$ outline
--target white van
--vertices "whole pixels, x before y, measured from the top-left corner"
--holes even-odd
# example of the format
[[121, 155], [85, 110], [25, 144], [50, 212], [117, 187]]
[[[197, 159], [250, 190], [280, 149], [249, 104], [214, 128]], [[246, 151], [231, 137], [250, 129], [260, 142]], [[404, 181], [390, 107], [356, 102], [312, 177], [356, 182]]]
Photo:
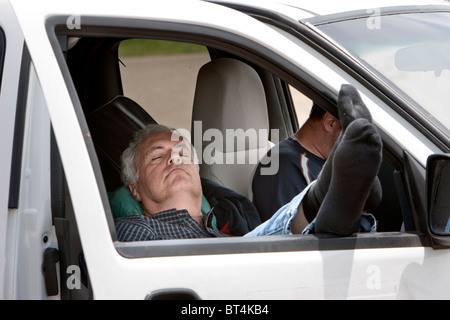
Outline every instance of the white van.
[[[0, 126], [2, 130], [0, 145], [0, 298], [7, 299], [309, 299], [450, 299], [450, 229], [450, 191], [450, 117], [448, 112], [450, 67], [448, 55], [438, 55], [450, 42], [450, 7], [446, 2], [376, 1], [371, 5], [361, 1], [298, 1], [286, 4], [258, 1], [227, 2], [130, 0], [125, 2], [108, 1], [2, 0], [0, 4]], [[379, 222], [378, 232], [339, 237], [320, 235], [272, 236], [267, 237], [124, 242], [117, 241], [110, 195], [121, 186], [117, 159], [134, 130], [151, 121], [185, 128], [193, 133], [192, 105], [198, 69], [208, 61], [221, 58], [236, 59], [256, 70], [264, 87], [265, 108], [247, 113], [266, 119], [266, 129], [274, 133], [266, 137], [268, 143], [275, 144], [297, 131], [313, 101], [335, 114], [337, 95], [342, 83], [349, 83], [357, 88], [371, 112], [382, 137], [384, 158], [379, 177], [383, 187], [383, 202], [374, 214]], [[193, 54], [165, 56], [128, 57], [124, 51], [134, 38], [138, 42], [187, 44], [196, 48]], [[253, 163], [228, 175], [224, 185], [231, 188], [238, 179], [239, 192], [247, 196]], [[428, 21], [430, 29], [410, 27]], [[218, 114], [212, 105], [210, 112]]]

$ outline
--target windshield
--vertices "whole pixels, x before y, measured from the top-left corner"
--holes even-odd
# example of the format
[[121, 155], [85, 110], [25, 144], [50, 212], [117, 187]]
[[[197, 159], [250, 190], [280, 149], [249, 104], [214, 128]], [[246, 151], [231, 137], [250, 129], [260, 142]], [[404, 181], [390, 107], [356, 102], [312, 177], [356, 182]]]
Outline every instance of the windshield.
[[418, 108], [421, 113], [440, 128], [449, 136], [450, 119], [450, 13], [445, 12], [419, 13], [398, 14], [348, 20], [318, 25], [317, 27], [357, 57], [368, 67], [385, 77], [391, 86], [396, 86], [419, 104]]

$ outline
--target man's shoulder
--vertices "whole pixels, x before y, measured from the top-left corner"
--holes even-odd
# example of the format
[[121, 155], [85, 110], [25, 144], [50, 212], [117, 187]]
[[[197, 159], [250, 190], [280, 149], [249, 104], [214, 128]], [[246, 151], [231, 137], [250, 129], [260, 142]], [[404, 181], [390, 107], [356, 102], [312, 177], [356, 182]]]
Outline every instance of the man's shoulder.
[[279, 153], [280, 159], [289, 160], [295, 161], [293, 162], [299, 164], [298, 158], [305, 157], [311, 161], [322, 167], [325, 162], [325, 160], [319, 157], [304, 147], [296, 140], [291, 137], [289, 137], [281, 142], [280, 141]]
[[155, 237], [155, 233], [153, 229], [150, 225], [150, 219], [143, 215], [138, 214], [134, 214], [114, 219], [117, 236], [119, 241], [130, 241], [153, 240]]
[[157, 223], [170, 223], [176, 221], [180, 219], [184, 219], [190, 215], [186, 210], [182, 209], [182, 210], [171, 209], [169, 210], [162, 211], [151, 216], [147, 216], [140, 214], [136, 214], [120, 217], [115, 219], [115, 224], [135, 224], [151, 225]]
[[305, 150], [298, 142], [291, 137], [288, 137], [273, 147], [270, 151], [272, 156], [277, 156], [283, 159], [287, 159], [294, 158], [298, 157], [299, 154]]
[[296, 140], [292, 137], [288, 137], [279, 143], [279, 152], [282, 154], [293, 154], [297, 155], [303, 152], [310, 152], [305, 148]]
[[145, 222], [147, 221], [147, 217], [145, 215], [139, 214], [134, 214], [130, 215], [119, 217], [115, 219], [114, 220], [115, 223], [132, 223], [130, 224], [137, 223]]
[[289, 137], [279, 143], [278, 145], [271, 149], [272, 153], [272, 158], [277, 157], [281, 167], [288, 168], [292, 165], [297, 166], [301, 154], [308, 151], [300, 145], [297, 141], [290, 137]]

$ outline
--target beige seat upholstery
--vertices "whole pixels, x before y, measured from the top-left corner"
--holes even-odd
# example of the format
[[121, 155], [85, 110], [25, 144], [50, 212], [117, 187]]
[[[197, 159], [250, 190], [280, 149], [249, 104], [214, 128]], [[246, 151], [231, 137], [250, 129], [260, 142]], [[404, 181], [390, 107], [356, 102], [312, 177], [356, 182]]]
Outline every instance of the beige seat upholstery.
[[268, 141], [269, 133], [269, 125], [266, 100], [263, 85], [256, 71], [248, 65], [238, 60], [227, 58], [222, 58], [211, 61], [202, 67], [199, 72], [194, 100], [191, 133], [200, 161], [200, 176], [209, 179], [250, 198], [252, 175], [257, 164], [273, 144]]

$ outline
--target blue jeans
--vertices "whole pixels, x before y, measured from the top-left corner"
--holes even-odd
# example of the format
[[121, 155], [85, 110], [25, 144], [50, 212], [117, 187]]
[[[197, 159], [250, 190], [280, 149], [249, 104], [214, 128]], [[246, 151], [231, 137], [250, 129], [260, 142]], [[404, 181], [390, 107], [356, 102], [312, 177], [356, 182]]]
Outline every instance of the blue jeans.
[[[292, 231], [291, 224], [293, 219], [296, 215], [300, 204], [309, 189], [315, 182], [313, 182], [305, 188], [302, 192], [293, 198], [290, 202], [279, 209], [271, 218], [254, 229], [245, 235], [243, 237], [251, 237], [269, 235], [291, 235]], [[376, 232], [377, 228], [377, 222], [374, 216], [371, 214], [362, 213], [361, 224], [358, 232]], [[302, 232], [304, 234], [314, 233], [315, 218]]]

